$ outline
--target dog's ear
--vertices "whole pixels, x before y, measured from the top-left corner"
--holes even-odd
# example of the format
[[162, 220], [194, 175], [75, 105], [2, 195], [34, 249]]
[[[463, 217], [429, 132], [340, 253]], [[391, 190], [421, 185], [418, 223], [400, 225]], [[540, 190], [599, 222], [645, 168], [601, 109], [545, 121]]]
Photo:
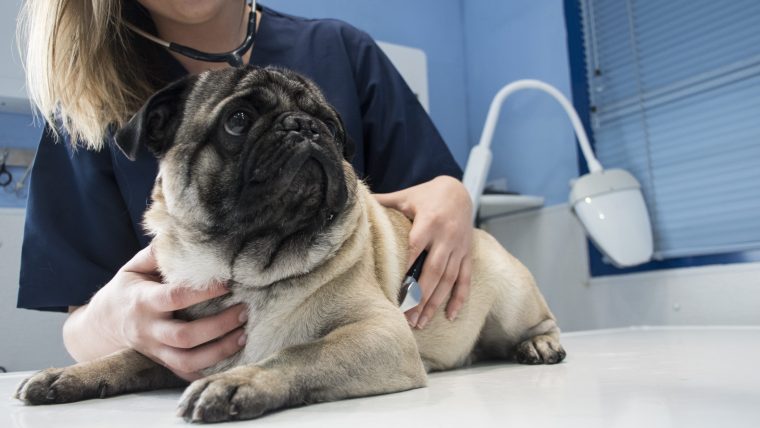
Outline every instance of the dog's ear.
[[190, 84], [190, 78], [183, 78], [167, 86], [154, 94], [132, 118], [120, 129], [115, 133], [115, 141], [120, 150], [131, 160], [135, 160], [141, 147], [145, 146], [159, 158], [169, 149], [181, 120], [184, 101], [182, 95]]
[[346, 161], [352, 162], [355, 152], [355, 144], [350, 136], [346, 135], [343, 142], [343, 155]]
[[341, 147], [342, 155], [346, 161], [351, 162], [354, 156], [355, 152], [355, 144], [348, 134], [346, 130], [345, 125], [338, 111], [333, 107], [331, 107], [337, 119], [337, 127], [340, 128], [336, 130], [336, 137]]
[[355, 152], [355, 144], [348, 134], [344, 132], [342, 142], [342, 151], [344, 159], [349, 162], [352, 162]]

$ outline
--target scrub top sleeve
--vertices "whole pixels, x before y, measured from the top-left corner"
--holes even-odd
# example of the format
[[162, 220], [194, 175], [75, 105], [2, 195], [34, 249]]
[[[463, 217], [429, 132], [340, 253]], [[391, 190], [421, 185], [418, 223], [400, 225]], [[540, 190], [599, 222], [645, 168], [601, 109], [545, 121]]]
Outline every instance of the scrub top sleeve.
[[72, 149], [67, 137], [62, 136], [57, 143], [50, 128], [45, 127], [32, 170], [27, 208], [22, 253], [19, 291], [17, 306], [21, 308], [55, 311], [67, 311], [68, 307], [86, 304], [94, 293], [111, 279], [119, 268], [140, 249], [128, 212], [114, 177], [109, 146], [96, 153], [82, 148]]
[[363, 126], [365, 172], [371, 191], [381, 193], [399, 190], [430, 180], [440, 175], [448, 175], [461, 179], [463, 173], [428, 115], [402, 77], [376, 43], [367, 34], [356, 30], [355, 80], [361, 103]]

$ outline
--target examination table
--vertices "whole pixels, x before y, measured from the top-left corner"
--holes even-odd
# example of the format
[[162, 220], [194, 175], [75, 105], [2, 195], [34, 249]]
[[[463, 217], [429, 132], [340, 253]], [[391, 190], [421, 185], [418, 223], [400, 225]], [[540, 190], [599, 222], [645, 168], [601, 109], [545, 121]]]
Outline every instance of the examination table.
[[[565, 333], [562, 340], [569, 356], [564, 363], [550, 366], [526, 366], [508, 363], [481, 364], [467, 369], [429, 375], [429, 387], [400, 393], [312, 405], [277, 412], [252, 421], [230, 423], [230, 427], [310, 426], [336, 428], [458, 427], [463, 428], [488, 427], [584, 427], [717, 427], [721, 428], [760, 427], [760, 327], [642, 327], [637, 328]], [[29, 407], [10, 397], [19, 383], [30, 372], [0, 375], [0, 428], [170, 427], [190, 426], [174, 415], [181, 390], [148, 392], [62, 405]]]

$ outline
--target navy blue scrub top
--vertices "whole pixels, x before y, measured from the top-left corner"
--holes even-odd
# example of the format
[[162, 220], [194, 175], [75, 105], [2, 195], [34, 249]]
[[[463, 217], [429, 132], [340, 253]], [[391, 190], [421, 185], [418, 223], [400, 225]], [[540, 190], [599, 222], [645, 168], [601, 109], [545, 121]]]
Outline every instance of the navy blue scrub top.
[[[150, 239], [140, 226], [157, 172], [157, 161], [148, 152], [141, 153], [132, 163], [111, 142], [98, 152], [82, 149], [73, 150], [64, 134], [57, 144], [48, 127], [41, 139], [31, 178], [22, 255], [18, 307], [43, 310], [67, 311], [67, 307], [83, 305], [137, 252], [149, 244]], [[391, 192], [424, 182], [440, 175], [461, 176], [461, 171], [430, 119], [391, 63], [367, 34], [341, 21], [302, 19], [261, 7], [262, 17], [250, 63], [261, 66], [272, 65], [289, 68], [308, 76], [320, 86], [328, 99], [340, 113], [356, 148], [353, 164], [360, 177], [365, 178], [373, 192]], [[174, 79], [187, 73], [176, 60], [161, 49], [161, 63]]]

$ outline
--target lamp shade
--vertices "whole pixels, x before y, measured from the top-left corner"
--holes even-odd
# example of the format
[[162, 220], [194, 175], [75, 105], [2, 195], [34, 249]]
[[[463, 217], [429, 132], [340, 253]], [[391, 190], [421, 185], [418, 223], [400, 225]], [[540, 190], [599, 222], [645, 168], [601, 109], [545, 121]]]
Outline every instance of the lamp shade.
[[627, 171], [618, 168], [589, 173], [581, 177], [573, 183], [570, 195], [570, 205], [587, 232], [588, 236], [606, 257], [617, 267], [629, 267], [650, 261], [653, 253], [653, 243], [650, 219], [638, 181]]

